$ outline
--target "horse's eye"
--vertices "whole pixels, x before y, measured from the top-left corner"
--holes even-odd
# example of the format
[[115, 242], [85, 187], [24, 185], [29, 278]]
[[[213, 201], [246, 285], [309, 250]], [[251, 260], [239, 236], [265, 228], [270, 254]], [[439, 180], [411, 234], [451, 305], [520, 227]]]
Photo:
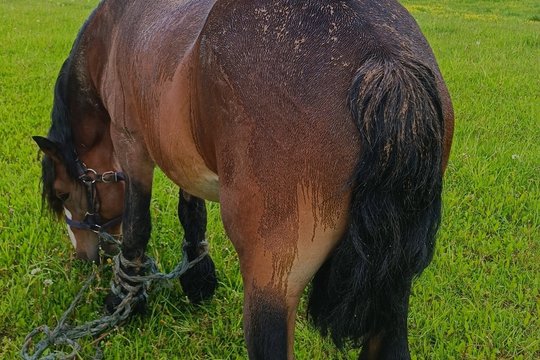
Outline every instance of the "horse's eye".
[[70, 194], [68, 193], [57, 193], [56, 197], [57, 196], [62, 202], [64, 202], [68, 199]]

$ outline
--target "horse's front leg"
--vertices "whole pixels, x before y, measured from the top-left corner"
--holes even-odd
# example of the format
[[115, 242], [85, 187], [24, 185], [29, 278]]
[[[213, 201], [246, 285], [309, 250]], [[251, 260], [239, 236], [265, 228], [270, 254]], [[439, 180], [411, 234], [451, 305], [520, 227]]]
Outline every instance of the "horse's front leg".
[[[132, 305], [133, 312], [143, 312], [146, 301], [146, 284], [135, 281], [129, 280], [129, 276], [146, 274], [148, 270], [145, 253], [150, 236], [151, 228], [150, 205], [154, 165], [143, 149], [132, 149], [132, 151], [123, 153], [119, 158], [122, 168], [127, 176], [127, 182], [124, 201], [124, 211], [122, 223], [123, 238], [121, 250], [118, 260], [121, 271], [115, 271], [112, 290], [105, 300], [106, 310], [112, 313], [127, 294], [132, 293], [137, 298], [135, 305]], [[122, 277], [122, 273], [128, 275]]]
[[[206, 251], [208, 245], [205, 238], [207, 221], [207, 214], [204, 200], [191, 195], [181, 189], [179, 192], [178, 215], [181, 224], [184, 230], [185, 238], [184, 249], [187, 255], [189, 261], [193, 261]], [[181, 285], [185, 293], [192, 303], [198, 303], [212, 297], [217, 286], [217, 281], [214, 264], [209, 254], [205, 256], [184, 274], [180, 278]]]

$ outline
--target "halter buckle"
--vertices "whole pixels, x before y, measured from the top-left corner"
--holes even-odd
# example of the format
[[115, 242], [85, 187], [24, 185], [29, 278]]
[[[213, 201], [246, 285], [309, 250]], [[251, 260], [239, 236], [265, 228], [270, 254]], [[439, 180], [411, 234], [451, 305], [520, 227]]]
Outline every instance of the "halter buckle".
[[[101, 182], [104, 183], [113, 183], [118, 182], [118, 176], [116, 172], [112, 171], [106, 171], [108, 172], [104, 172], [101, 176]], [[108, 179], [108, 178], [112, 178], [113, 179]]]
[[102, 231], [102, 226], [97, 224], [90, 224], [89, 226], [89, 230], [97, 234], [100, 234]]
[[88, 185], [90, 185], [96, 183], [97, 179], [97, 171], [93, 170], [95, 169], [87, 168], [83, 174], [79, 176], [79, 180]]

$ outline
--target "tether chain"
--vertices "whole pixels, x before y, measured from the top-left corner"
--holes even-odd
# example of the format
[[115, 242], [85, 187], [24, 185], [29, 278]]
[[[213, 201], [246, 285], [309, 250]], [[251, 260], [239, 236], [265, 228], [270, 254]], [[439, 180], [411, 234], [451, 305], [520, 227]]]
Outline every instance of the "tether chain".
[[[74, 358], [82, 348], [76, 340], [85, 336], [96, 336], [118, 325], [127, 319], [132, 311], [132, 306], [143, 299], [147, 298], [146, 291], [153, 280], [170, 280], [179, 277], [203, 259], [208, 253], [208, 243], [204, 241], [197, 245], [204, 247], [204, 251], [193, 261], [189, 261], [184, 245], [182, 261], [168, 274], [158, 272], [156, 263], [152, 258], [147, 256], [141, 267], [151, 272], [147, 275], [129, 275], [121, 268], [140, 267], [140, 264], [125, 259], [121, 253], [114, 257], [114, 279], [111, 283], [111, 291], [122, 300], [116, 309], [114, 313], [78, 326], [71, 326], [65, 323], [68, 317], [72, 313], [85, 292], [96, 277], [96, 270], [94, 270], [63, 315], [55, 328], [51, 331], [49, 327], [45, 325], [37, 327], [27, 335], [21, 350], [21, 355], [24, 360], [61, 360]], [[49, 347], [57, 345], [65, 345], [70, 346], [72, 350], [69, 354], [59, 351], [55, 351], [45, 356], [40, 357]], [[44, 333], [45, 338], [39, 341], [35, 347], [33, 355], [29, 353], [29, 348], [33, 341], [32, 339], [40, 333]], [[102, 355], [99, 351], [94, 359], [99, 359]]]

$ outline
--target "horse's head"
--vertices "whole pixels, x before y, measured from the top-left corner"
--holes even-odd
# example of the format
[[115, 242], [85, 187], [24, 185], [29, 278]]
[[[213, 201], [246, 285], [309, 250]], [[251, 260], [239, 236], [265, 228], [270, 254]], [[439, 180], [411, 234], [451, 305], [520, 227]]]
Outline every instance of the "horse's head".
[[117, 245], [113, 244], [108, 234], [120, 235], [124, 195], [123, 173], [117, 171], [114, 153], [109, 133], [109, 118], [100, 102], [95, 99], [87, 99], [89, 93], [79, 92], [74, 76], [70, 76], [67, 60], [56, 83], [51, 127], [47, 137], [34, 136], [34, 139], [44, 154], [42, 161], [42, 193], [43, 201], [57, 218], [66, 220], [69, 236], [79, 258], [98, 262], [100, 248], [110, 255], [116, 251]]
[[99, 248], [103, 249], [108, 255], [116, 252], [116, 245], [108, 240], [106, 234], [119, 234], [123, 205], [123, 187], [118, 183], [124, 179], [123, 173], [112, 171], [98, 172], [77, 158], [65, 157], [62, 145], [47, 138], [35, 136], [34, 139], [44, 154], [42, 161], [42, 195], [49, 208], [58, 218], [66, 221], [70, 239], [75, 249], [78, 258], [93, 261], [99, 260]]

